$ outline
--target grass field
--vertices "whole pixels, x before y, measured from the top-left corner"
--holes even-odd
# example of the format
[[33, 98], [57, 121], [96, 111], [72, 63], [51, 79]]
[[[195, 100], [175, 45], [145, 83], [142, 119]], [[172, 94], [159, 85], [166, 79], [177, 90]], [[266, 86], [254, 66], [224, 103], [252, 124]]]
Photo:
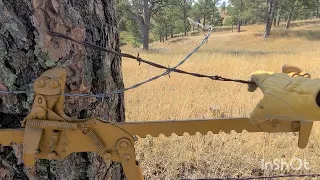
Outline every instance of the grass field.
[[[320, 173], [320, 150], [320, 126], [316, 123], [314, 127], [308, 147], [302, 150], [297, 147], [297, 134], [289, 133], [274, 134], [260, 133], [225, 134], [227, 133], [188, 136], [179, 137], [175, 135], [168, 137], [161, 136], [156, 138], [149, 137], [139, 140], [136, 144], [137, 157], [141, 164], [143, 172], [147, 179], [215, 178], [220, 177], [241, 177], [269, 175], [316, 173]], [[200, 73], [213, 75], [217, 74], [223, 77], [245, 79], [253, 72], [259, 69], [280, 72], [283, 64], [287, 63], [300, 66], [305, 71], [310, 73], [315, 77], [320, 77], [320, 25], [314, 25], [295, 27], [285, 33], [283, 27], [272, 30], [272, 38], [263, 41], [263, 26], [252, 26], [244, 27], [242, 33], [221, 32], [212, 34], [207, 43], [183, 65], [181, 69]], [[170, 119], [174, 120], [185, 119], [196, 119], [222, 117], [247, 117], [262, 96], [260, 90], [249, 94], [246, 85], [228, 82], [217, 82], [205, 79], [171, 73], [170, 78], [166, 76], [158, 80], [131, 91], [125, 94], [126, 117], [127, 121], [142, 121]], [[140, 57], [171, 67], [177, 63], [201, 41], [204, 35], [199, 36], [187, 37], [173, 39], [163, 43], [156, 42], [152, 44], [153, 53], [140, 52]], [[137, 62], [127, 59], [123, 59], [123, 71], [125, 86], [127, 87], [163, 71], [143, 64], [139, 66]], [[289, 161], [293, 158], [301, 158], [309, 162], [310, 170], [261, 170], [261, 160], [271, 161], [277, 158]], [[139, 50], [126, 46], [121, 51], [137, 54]]]

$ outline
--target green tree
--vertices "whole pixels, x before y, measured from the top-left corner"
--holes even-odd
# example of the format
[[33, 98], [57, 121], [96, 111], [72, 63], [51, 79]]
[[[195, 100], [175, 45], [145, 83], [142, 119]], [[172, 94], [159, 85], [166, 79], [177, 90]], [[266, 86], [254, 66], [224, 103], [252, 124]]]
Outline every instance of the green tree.
[[234, 20], [238, 26], [238, 32], [242, 31], [241, 30], [241, 26], [245, 24], [252, 24], [265, 22], [267, 11], [267, 4], [266, 0], [253, 0], [255, 1], [249, 0], [231, 0], [229, 1], [230, 5], [228, 7], [227, 14], [233, 18], [233, 22]]
[[187, 32], [189, 27], [188, 26], [189, 24], [187, 19], [190, 14], [192, 7], [192, 2], [193, 4], [194, 0], [178, 0], [178, 1], [177, 5], [178, 3], [180, 10], [181, 8], [180, 12], [181, 12], [179, 15], [180, 18], [183, 22], [183, 27], [184, 35], [187, 36]]
[[241, 30], [241, 26], [243, 22], [247, 19], [248, 19], [248, 16], [252, 14], [248, 11], [248, 6], [246, 6], [248, 2], [246, 1], [248, 0], [230, 0], [230, 5], [228, 7], [228, 14], [237, 22], [238, 28], [238, 32], [242, 31]]
[[285, 30], [288, 30], [290, 28], [290, 24], [293, 19], [297, 19], [301, 18], [301, 14], [299, 17], [299, 11], [302, 9], [311, 9], [313, 4], [311, 3], [314, 1], [308, 0], [282, 0], [281, 2], [283, 6], [282, 6], [284, 10], [284, 14], [287, 20], [285, 28]]
[[320, 8], [320, 0], [313, 0], [313, 5], [314, 9], [313, 7], [315, 17], [318, 19], [320, 16], [319, 12]]
[[217, 0], [198, 0], [200, 1], [196, 2], [192, 8], [192, 12], [194, 19], [202, 19], [203, 21], [203, 26], [206, 26], [206, 22], [208, 21], [211, 23], [209, 24], [214, 24], [214, 21], [216, 16], [216, 12], [218, 12], [216, 5], [216, 4], [220, 2]]
[[168, 1], [166, 0], [118, 0], [118, 6], [125, 12], [127, 17], [134, 21], [139, 25], [139, 29], [141, 37], [141, 41], [143, 45], [143, 50], [148, 50], [149, 48], [149, 34], [151, 26], [151, 22], [152, 16], [154, 11], [157, 11], [169, 5]]

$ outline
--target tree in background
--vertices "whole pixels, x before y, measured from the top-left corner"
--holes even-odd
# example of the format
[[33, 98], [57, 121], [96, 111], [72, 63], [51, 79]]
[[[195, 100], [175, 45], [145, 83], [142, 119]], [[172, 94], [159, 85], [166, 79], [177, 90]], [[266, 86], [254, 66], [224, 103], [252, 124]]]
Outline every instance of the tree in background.
[[319, 11], [320, 9], [320, 0], [313, 0], [312, 3], [313, 3], [312, 7], [314, 7], [313, 11], [314, 9], [314, 14], [317, 19], [320, 17]]
[[270, 33], [273, 21], [274, 18], [278, 7], [278, 2], [279, 4], [278, 0], [267, 0], [268, 10], [266, 16], [265, 27], [265, 31], [264, 38], [267, 39], [270, 35]]
[[195, 20], [196, 19], [201, 19], [203, 22], [203, 26], [206, 26], [206, 22], [208, 22], [213, 25], [215, 21], [216, 18], [217, 20], [217, 16], [221, 16], [220, 15], [216, 6], [220, 1], [218, 0], [200, 0], [196, 2], [192, 8], [192, 14]]
[[230, 4], [228, 7], [228, 15], [230, 15], [235, 22], [236, 20], [236, 22], [238, 26], [238, 31], [236, 32], [240, 32], [241, 30], [241, 25], [249, 18], [247, 17], [251, 15], [250, 10], [247, 5], [249, 2], [249, 0], [229, 0]]
[[179, 15], [179, 11], [176, 10], [169, 6], [168, 6], [159, 11], [155, 11], [153, 15], [154, 18], [153, 19], [157, 27], [156, 31], [166, 39], [164, 40], [168, 40], [168, 35], [170, 32], [171, 36], [173, 36], [173, 32], [177, 16], [178, 13]]
[[[118, 26], [121, 30], [130, 32], [134, 38], [133, 42], [138, 42], [143, 44], [144, 51], [148, 49], [148, 45], [150, 41], [149, 36], [150, 32], [158, 38], [162, 40], [168, 39], [169, 35], [173, 38], [173, 34], [184, 33], [185, 37], [190, 27], [187, 17], [192, 17], [195, 21], [200, 22], [204, 25], [210, 24], [216, 26], [222, 25], [223, 20], [216, 5], [222, 1], [216, 0], [198, 0], [194, 2], [193, 0], [116, 0], [119, 23]], [[241, 32], [241, 26], [249, 24], [265, 24], [265, 38], [270, 36], [272, 25], [279, 25], [281, 20], [286, 22], [286, 29], [288, 29], [292, 20], [302, 19], [319, 18], [319, 14], [320, 0], [228, 0], [229, 6], [224, 0], [220, 5], [221, 9], [221, 13], [225, 13], [226, 17], [224, 25], [238, 25], [237, 32]]]
[[226, 6], [226, 1], [223, 1], [222, 5], [221, 3], [221, 12], [224, 14], [226, 14], [227, 4]]
[[[312, 8], [313, 6], [313, 1], [309, 0], [283, 0], [281, 1], [283, 10], [283, 12], [286, 18], [286, 21], [285, 30], [287, 30], [290, 28], [290, 24], [292, 20], [296, 19], [300, 19], [304, 17], [305, 17], [306, 14], [302, 15], [302, 14], [298, 12], [302, 10], [305, 11], [307, 8], [307, 10]], [[309, 16], [308, 14], [307, 16]]]
[[178, 7], [182, 10], [179, 10], [183, 13], [179, 13], [179, 19], [181, 19], [183, 21], [184, 35], [187, 36], [188, 28], [189, 28], [189, 24], [187, 19], [190, 14], [190, 12], [192, 8], [192, 3], [193, 5], [194, 0], [178, 0], [178, 3], [176, 3], [180, 6]]
[[141, 40], [143, 45], [143, 50], [148, 50], [149, 48], [149, 36], [151, 21], [152, 15], [154, 11], [157, 11], [165, 7], [169, 4], [167, 0], [118, 0], [117, 4], [119, 8], [124, 10], [122, 11], [125, 12], [127, 17], [134, 21], [138, 24], [140, 28], [139, 28], [141, 36]]

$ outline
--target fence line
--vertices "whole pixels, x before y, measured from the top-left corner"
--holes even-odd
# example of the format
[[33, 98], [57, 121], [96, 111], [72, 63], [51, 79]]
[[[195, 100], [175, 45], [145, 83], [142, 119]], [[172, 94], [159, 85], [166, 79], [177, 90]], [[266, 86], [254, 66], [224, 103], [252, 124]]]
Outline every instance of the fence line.
[[[225, 81], [231, 81], [235, 82], [249, 84], [253, 82], [242, 80], [226, 78], [216, 75], [205, 75], [197, 73], [184, 71], [176, 68], [180, 67], [183, 64], [207, 41], [210, 36], [212, 32], [212, 27], [208, 26], [202, 27], [208, 29], [210, 30], [202, 40], [199, 45], [194, 48], [190, 53], [186, 55], [186, 57], [175, 66], [171, 68], [155, 63], [148, 61], [143, 59], [138, 56], [134, 56], [130, 54], [123, 53], [114, 51], [88, 42], [84, 41], [77, 40], [63, 34], [55, 32], [50, 31], [47, 33], [53, 36], [62, 38], [67, 39], [80, 44], [106, 52], [114, 54], [119, 56], [137, 60], [140, 64], [141, 62], [152, 66], [158, 68], [167, 70], [162, 73], [156, 76], [154, 76], [144, 81], [138, 83], [127, 88], [122, 89], [109, 92], [105, 92], [101, 94], [91, 94], [65, 93], [62, 95], [67, 96], [92, 97], [104, 98], [114, 94], [120, 94], [126, 91], [140, 87], [140, 86], [156, 80], [161, 77], [168, 75], [172, 72], [176, 72], [177, 73], [190, 75], [195, 77], [208, 78], [212, 80]], [[1, 90], [0, 94], [23, 94], [30, 93], [30, 91], [7, 91]], [[188, 18], [190, 22], [198, 25], [199, 23], [192, 21], [192, 19]]]

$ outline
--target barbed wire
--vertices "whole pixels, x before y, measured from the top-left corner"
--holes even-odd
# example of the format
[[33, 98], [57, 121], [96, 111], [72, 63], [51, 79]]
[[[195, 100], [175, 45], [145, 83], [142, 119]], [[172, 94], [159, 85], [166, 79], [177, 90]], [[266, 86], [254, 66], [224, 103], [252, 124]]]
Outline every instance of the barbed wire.
[[[285, 174], [287, 175], [283, 175], [267, 176], [252, 177], [242, 178], [219, 178], [203, 179], [191, 179], [194, 180], [247, 180], [264, 179], [271, 179], [288, 178], [292, 178], [296, 177], [297, 178], [302, 177], [300, 178], [305, 177], [320, 177], [320, 174]], [[185, 180], [192, 180], [190, 179], [182, 179]]]
[[[127, 88], [117, 90], [110, 92], [106, 92], [102, 94], [94, 94], [64, 93], [63, 96], [69, 96], [90, 97], [103, 98], [115, 94], [120, 94], [126, 91], [140, 87], [140, 86], [158, 79], [163, 76], [169, 75], [172, 71], [177, 73], [190, 75], [195, 77], [208, 78], [212, 80], [223, 81], [229, 81], [248, 84], [252, 84], [253, 82], [243, 80], [226, 78], [216, 75], [206, 75], [192, 72], [188, 72], [183, 70], [177, 69], [180, 66], [188, 59], [207, 41], [210, 36], [212, 32], [212, 26], [205, 26], [209, 31], [202, 40], [199, 45], [195, 48], [181, 61], [175, 66], [171, 68], [152, 62], [146, 60], [139, 57], [139, 54], [136, 56], [129, 54], [115, 51], [85, 41], [77, 40], [66, 35], [56, 32], [51, 31], [47, 32], [52, 36], [63, 38], [77, 43], [109, 53], [111, 53], [123, 57], [136, 60], [140, 63], [144, 63], [157, 68], [161, 69], [165, 69], [166, 71], [158, 75], [152, 77], [144, 81], [138, 83]], [[25, 94], [31, 91], [7, 91], [1, 90], [0, 94]], [[188, 18], [191, 23], [200, 24], [195, 22]]]

